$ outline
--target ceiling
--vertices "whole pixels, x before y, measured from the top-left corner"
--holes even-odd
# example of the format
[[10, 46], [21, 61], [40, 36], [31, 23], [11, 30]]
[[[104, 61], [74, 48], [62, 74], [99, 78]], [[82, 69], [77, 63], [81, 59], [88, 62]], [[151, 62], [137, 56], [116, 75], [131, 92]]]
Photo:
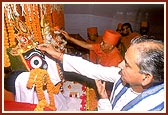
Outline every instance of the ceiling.
[[164, 6], [164, 4], [163, 3], [157, 4], [116, 4], [112, 3], [108, 4], [96, 4], [92, 2], [91, 3], [93, 4], [64, 4], [64, 13], [67, 14], [89, 14], [98, 16], [111, 17], [112, 17], [115, 12], [115, 14], [118, 13], [130, 12], [137, 11], [141, 10], [150, 12], [151, 11], [163, 10]]

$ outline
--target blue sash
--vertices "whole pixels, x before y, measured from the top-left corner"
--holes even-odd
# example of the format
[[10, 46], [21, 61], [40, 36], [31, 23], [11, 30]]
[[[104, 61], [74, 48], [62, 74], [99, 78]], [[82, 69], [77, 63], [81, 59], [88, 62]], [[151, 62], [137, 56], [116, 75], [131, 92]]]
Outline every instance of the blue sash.
[[[112, 102], [113, 99], [111, 99], [112, 106], [112, 110], [116, 104], [116, 103], [123, 94], [127, 91], [128, 87], [126, 84], [122, 89], [115, 97], [113, 103]], [[121, 78], [117, 81], [117, 82], [114, 88], [113, 95], [112, 95], [114, 98], [114, 93], [118, 86], [122, 83]]]
[[[134, 107], [136, 105], [140, 102], [143, 101], [144, 98], [148, 98], [150, 96], [157, 94], [159, 91], [164, 89], [164, 84], [159, 84], [161, 85], [157, 85], [148, 89], [144, 91], [139, 95], [131, 101], [124, 106], [121, 110], [122, 111], [127, 111]], [[115, 91], [122, 82], [121, 77], [117, 82], [114, 87], [112, 98], [110, 101], [112, 104], [112, 110], [115, 106], [117, 102], [123, 94], [127, 91], [128, 87], [127, 85], [124, 86], [118, 94], [114, 97], [114, 93]], [[155, 106], [155, 107], [150, 109], [149, 111], [160, 111], [164, 109], [164, 102], [159, 103], [161, 104]], [[112, 102], [113, 98], [114, 98], [113, 104]]]
[[[155, 86], [148, 89], [143, 92], [127, 104], [120, 110], [122, 111], [126, 111], [130, 109], [136, 105], [141, 101], [143, 101], [144, 98], [148, 98], [148, 97], [153, 95], [157, 93], [161, 90], [164, 89], [164, 84], [160, 84], [160, 85]], [[161, 103], [155, 107], [150, 109], [149, 111], [160, 111], [164, 109], [164, 102]]]

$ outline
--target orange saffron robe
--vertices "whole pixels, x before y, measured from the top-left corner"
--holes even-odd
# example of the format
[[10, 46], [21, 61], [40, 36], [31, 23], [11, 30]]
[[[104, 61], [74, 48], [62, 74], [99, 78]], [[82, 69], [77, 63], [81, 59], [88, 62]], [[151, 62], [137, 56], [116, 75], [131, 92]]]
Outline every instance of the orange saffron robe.
[[136, 37], [139, 36], [140, 36], [140, 34], [136, 32], [135, 32], [131, 33], [131, 34], [127, 36], [123, 36], [119, 39], [121, 39], [119, 44], [118, 47], [118, 48], [122, 55], [123, 57], [125, 54], [125, 53], [130, 45], [131, 40]]
[[117, 66], [123, 59], [123, 58], [119, 51], [116, 47], [111, 51], [113, 52], [108, 53], [104, 53], [100, 48], [100, 44], [93, 44], [93, 50], [97, 57], [96, 59], [96, 63], [99, 64], [103, 65], [104, 66]]
[[140, 36], [140, 34], [136, 32], [134, 32], [129, 35], [125, 37], [121, 37], [121, 41], [124, 45], [127, 50], [129, 46], [132, 39], [138, 36]]
[[[96, 65], [97, 61], [97, 56], [94, 50], [90, 50], [89, 53], [89, 61], [95, 63]], [[97, 41], [92, 41], [88, 39], [87, 40], [86, 42], [88, 43], [95, 44], [103, 42], [102, 41], [102, 36], [97, 36], [99, 37], [95, 40]]]

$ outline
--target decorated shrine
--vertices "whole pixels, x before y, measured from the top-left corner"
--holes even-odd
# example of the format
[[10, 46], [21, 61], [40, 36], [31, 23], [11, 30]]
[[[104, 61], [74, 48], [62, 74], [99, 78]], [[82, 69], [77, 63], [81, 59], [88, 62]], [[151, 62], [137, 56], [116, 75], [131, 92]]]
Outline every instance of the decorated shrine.
[[[44, 52], [42, 52], [36, 48], [38, 44], [44, 43], [48, 43], [53, 45], [59, 52], [68, 53], [66, 45], [67, 45], [67, 41], [59, 31], [65, 29], [64, 20], [64, 9], [63, 4], [4, 4], [3, 7], [4, 14], [3, 31], [3, 49], [4, 59], [3, 57], [4, 63], [4, 77], [13, 71], [24, 71], [30, 73], [28, 80], [26, 83], [26, 88], [30, 89], [35, 86], [35, 90], [37, 93], [38, 102], [36, 103], [23, 102], [19, 102], [15, 100], [11, 101], [4, 99], [4, 106], [5, 111], [25, 110], [32, 111], [42, 111], [47, 109], [53, 111], [60, 110], [55, 103], [54, 96], [52, 95], [56, 95], [60, 92], [69, 97], [77, 98], [78, 100], [79, 106], [75, 108], [70, 108], [74, 110], [77, 108], [81, 111], [91, 111], [96, 110], [97, 104], [97, 100], [96, 95], [94, 89], [87, 87], [86, 83], [81, 83], [70, 81], [66, 81], [63, 75], [63, 71], [61, 67], [63, 65], [57, 60], [55, 60], [55, 67], [58, 74], [58, 82], [53, 84], [51, 73], [48, 72], [48, 69], [52, 69], [51, 64], [49, 64], [47, 60]], [[47, 102], [46, 98], [43, 93], [44, 89], [48, 91], [49, 98], [49, 102]], [[14, 103], [16, 106], [14, 107], [9, 106]], [[6, 89], [5, 91], [4, 98], [6, 95]]]

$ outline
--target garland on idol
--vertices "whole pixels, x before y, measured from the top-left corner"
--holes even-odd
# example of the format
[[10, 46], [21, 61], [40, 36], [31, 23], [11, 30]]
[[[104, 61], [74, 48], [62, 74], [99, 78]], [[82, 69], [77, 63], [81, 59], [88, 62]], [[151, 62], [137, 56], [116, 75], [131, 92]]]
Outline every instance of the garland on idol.
[[[7, 48], [11, 48], [10, 54], [13, 56], [22, 56], [21, 60], [25, 63], [25, 60], [22, 55], [22, 54], [27, 52], [34, 48], [36, 48], [38, 44], [45, 43], [49, 43], [55, 46], [58, 50], [58, 51], [63, 52], [65, 51], [65, 46], [67, 42], [64, 40], [59, 32], [60, 27], [56, 26], [57, 30], [54, 30], [53, 34], [54, 33], [56, 37], [53, 37], [51, 33], [52, 23], [52, 17], [48, 15], [51, 14], [52, 10], [51, 11], [51, 6], [46, 4], [47, 5], [27, 4], [20, 4], [20, 6], [15, 4], [5, 4], [4, 7], [4, 67], [6, 67], [10, 66], [10, 60], [6, 50]], [[44, 110], [44, 107], [48, 107], [52, 110], [57, 110], [54, 99], [54, 94], [59, 94], [57, 93], [61, 90], [62, 84], [62, 82], [64, 82], [62, 71], [60, 65], [57, 61], [56, 65], [58, 74], [61, 80], [62, 81], [55, 85], [51, 82], [50, 77], [48, 73], [45, 69], [35, 68], [31, 70], [29, 68], [30, 74], [29, 79], [27, 83], [27, 88], [31, 88], [34, 86], [36, 90], [39, 102], [34, 110], [36, 111], [40, 111]], [[48, 93], [50, 101], [50, 104], [47, 103], [44, 94], [44, 89], [46, 89]]]

